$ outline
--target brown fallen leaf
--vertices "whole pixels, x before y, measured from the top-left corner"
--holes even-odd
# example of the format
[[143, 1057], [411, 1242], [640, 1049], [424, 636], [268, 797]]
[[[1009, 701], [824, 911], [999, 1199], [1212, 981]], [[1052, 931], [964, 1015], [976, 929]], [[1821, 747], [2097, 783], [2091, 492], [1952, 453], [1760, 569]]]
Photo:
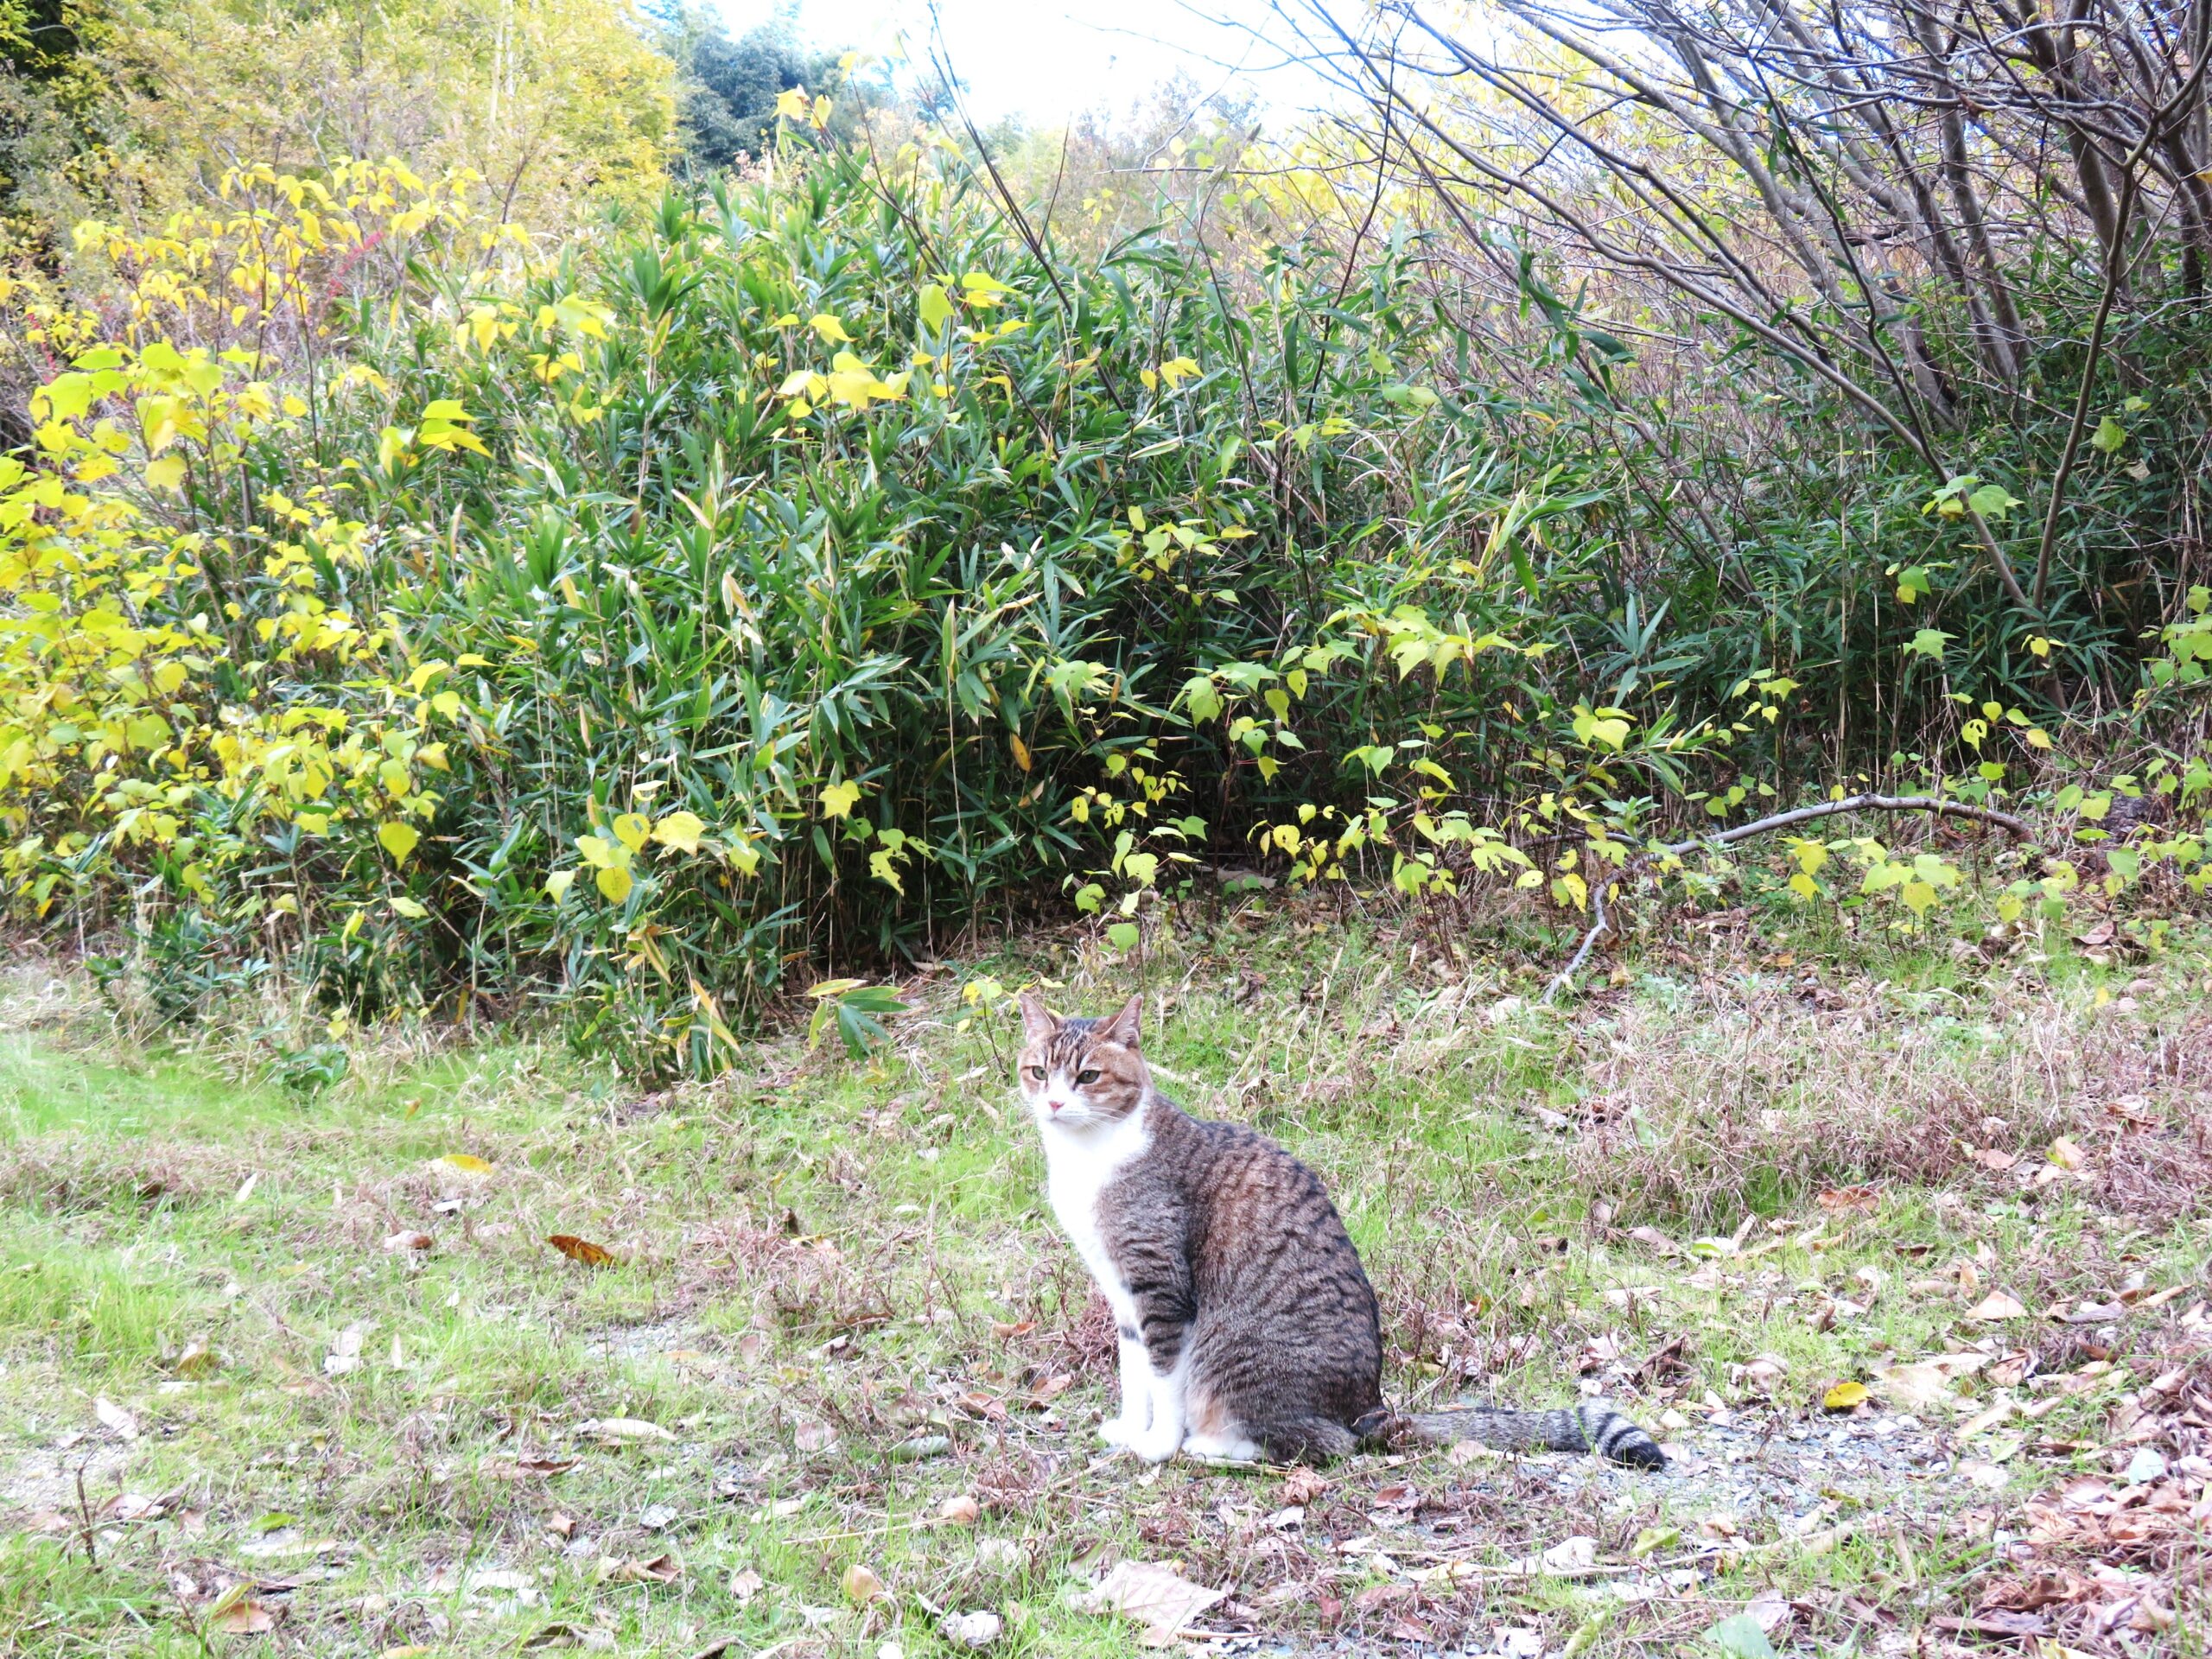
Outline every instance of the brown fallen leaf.
[[837, 1440], [837, 1432], [832, 1425], [818, 1424], [802, 1424], [794, 1433], [795, 1445], [802, 1452], [817, 1452], [834, 1448]]
[[2082, 1149], [2069, 1139], [2061, 1135], [2050, 1143], [2046, 1154], [2051, 1163], [2067, 1171], [2075, 1171], [2082, 1168], [2086, 1160]]
[[1085, 1611], [1120, 1612], [1142, 1622], [1147, 1626], [1140, 1640], [1145, 1646], [1173, 1647], [1180, 1632], [1197, 1615], [1224, 1599], [1226, 1592], [1197, 1586], [1165, 1564], [1124, 1560], [1117, 1564], [1081, 1601]]
[[683, 1575], [683, 1565], [672, 1554], [664, 1554], [649, 1560], [601, 1558], [597, 1576], [600, 1581], [613, 1583], [672, 1583]]
[[567, 1258], [589, 1267], [601, 1267], [615, 1263], [616, 1258], [613, 1253], [601, 1246], [576, 1236], [566, 1234], [549, 1235], [545, 1241]]
[[1936, 1363], [1924, 1362], [1895, 1364], [1875, 1371], [1877, 1387], [1891, 1406], [1917, 1411], [1927, 1408], [1955, 1397], [1951, 1377]]
[[856, 1605], [863, 1605], [888, 1598], [889, 1592], [880, 1575], [871, 1567], [861, 1563], [855, 1563], [847, 1567], [841, 1579], [841, 1588], [847, 1599]]
[[396, 1254], [426, 1253], [433, 1248], [435, 1240], [429, 1233], [419, 1231], [404, 1230], [387, 1236], [382, 1242], [383, 1249]]
[[1970, 1154], [1972, 1161], [1993, 1172], [2003, 1173], [2014, 1167], [2019, 1161], [2018, 1154], [1992, 1147], [1980, 1148]]
[[1878, 1210], [1880, 1204], [1880, 1189], [1877, 1185], [1867, 1184], [1821, 1191], [1816, 1200], [1821, 1208], [1834, 1214], [1858, 1213], [1872, 1213]]
[[1361, 1612], [1370, 1613], [1382, 1611], [1397, 1604], [1414, 1599], [1420, 1592], [1410, 1584], [1385, 1583], [1371, 1586], [1361, 1591], [1352, 1598], [1351, 1605]]
[[1972, 1310], [1971, 1317], [1986, 1322], [1999, 1322], [2024, 1317], [2027, 1310], [2018, 1300], [2005, 1293], [1999, 1291], [1992, 1293]]
[[555, 1476], [564, 1473], [576, 1466], [577, 1459], [545, 1456], [535, 1456], [518, 1459], [514, 1466], [517, 1475]]
[[135, 1441], [139, 1436], [140, 1431], [137, 1420], [132, 1414], [104, 1396], [95, 1398], [94, 1409], [96, 1417], [101, 1424], [126, 1441]]
[[1968, 1618], [1951, 1617], [1937, 1618], [1929, 1621], [1933, 1628], [1957, 1634], [1969, 1634], [2015, 1638], [2039, 1634], [2048, 1628], [2048, 1621], [2040, 1615], [1987, 1607]]
[[250, 1581], [234, 1586], [213, 1605], [205, 1621], [208, 1629], [232, 1635], [262, 1635], [274, 1630], [278, 1621], [278, 1613], [254, 1599], [251, 1592], [252, 1586]]
[[946, 1497], [939, 1506], [938, 1512], [940, 1519], [949, 1525], [967, 1526], [975, 1524], [980, 1517], [980, 1505], [974, 1497], [964, 1493]]
[[760, 1573], [749, 1567], [733, 1573], [728, 1582], [728, 1590], [733, 1600], [742, 1608], [765, 1587], [766, 1580]]
[[1016, 1322], [993, 1321], [991, 1328], [995, 1336], [1003, 1340], [1027, 1335], [1035, 1328], [1035, 1320], [1023, 1320]]
[[1284, 1480], [1280, 1490], [1281, 1501], [1284, 1505], [1299, 1506], [1310, 1505], [1330, 1490], [1331, 1483], [1317, 1471], [1308, 1466], [1301, 1466], [1294, 1470]]

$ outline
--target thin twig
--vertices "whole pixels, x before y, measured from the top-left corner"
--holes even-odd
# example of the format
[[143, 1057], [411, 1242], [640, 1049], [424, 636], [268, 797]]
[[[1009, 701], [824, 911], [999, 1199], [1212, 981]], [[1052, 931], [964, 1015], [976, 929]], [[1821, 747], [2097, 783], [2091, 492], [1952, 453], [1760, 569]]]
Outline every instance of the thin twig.
[[2029, 824], [2012, 815], [1960, 802], [1924, 796], [1900, 797], [1866, 793], [1792, 810], [1719, 831], [1653, 849], [1630, 861], [1616, 874], [1594, 882], [1590, 888], [1593, 921], [1568, 963], [1549, 982], [1541, 1001], [1548, 1006], [1562, 988], [1572, 988], [1572, 982], [1611, 925], [1605, 893], [1609, 886], [1630, 881], [1655, 861], [1680, 857], [1698, 849], [1724, 847], [1752, 836], [1841, 813], [1859, 810], [1916, 811], [1961, 817], [1997, 826], [2020, 841], [2031, 837]]
[[2111, 310], [2132, 263], [2124, 244], [2140, 190], [2137, 170], [2154, 143], [2161, 137], [2168, 115], [2193, 98], [2212, 61], [2201, 60], [2176, 98], [2152, 112], [2139, 141], [2121, 162], [2120, 196], [2115, 219], [2114, 240], [2092, 328], [2061, 460], [2054, 475], [2039, 542], [2034, 580], [2033, 602], [2040, 608], [2047, 589], [2063, 503], [2079, 456]]

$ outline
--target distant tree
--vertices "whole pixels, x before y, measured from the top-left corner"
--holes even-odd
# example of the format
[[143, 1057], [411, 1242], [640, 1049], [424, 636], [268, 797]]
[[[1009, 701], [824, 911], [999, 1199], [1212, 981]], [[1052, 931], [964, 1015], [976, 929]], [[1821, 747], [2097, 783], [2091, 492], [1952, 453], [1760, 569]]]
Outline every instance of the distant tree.
[[798, 39], [795, 19], [788, 10], [741, 36], [732, 38], [715, 15], [699, 7], [678, 3], [660, 13], [667, 31], [666, 48], [679, 67], [678, 111], [682, 158], [696, 171], [734, 166], [742, 157], [760, 156], [772, 141], [777, 98], [794, 87], [819, 93], [838, 75], [838, 53], [808, 49]]
[[98, 0], [0, 0], [0, 248], [7, 257], [25, 257], [50, 270], [67, 245], [67, 218], [87, 206], [82, 177], [88, 162], [111, 138], [114, 87], [100, 55], [111, 31]]

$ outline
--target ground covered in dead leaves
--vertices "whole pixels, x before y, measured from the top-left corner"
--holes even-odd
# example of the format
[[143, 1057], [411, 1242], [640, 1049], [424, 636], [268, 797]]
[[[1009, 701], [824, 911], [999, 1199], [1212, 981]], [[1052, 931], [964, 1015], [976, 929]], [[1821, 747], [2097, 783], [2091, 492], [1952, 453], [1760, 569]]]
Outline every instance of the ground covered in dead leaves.
[[313, 1097], [270, 1081], [269, 1010], [220, 1030], [126, 1041], [65, 970], [20, 965], [0, 995], [0, 1645], [20, 1654], [209, 1653], [1086, 1654], [1158, 1645], [1287, 1654], [2175, 1653], [2212, 1620], [2202, 1545], [2212, 1512], [2212, 1315], [2206, 1311], [2212, 961], [2192, 935], [2133, 963], [2058, 941], [1992, 963], [1763, 935], [1756, 916], [1694, 931], [1592, 1003], [1552, 1012], [1527, 1003], [1528, 970], [1452, 964], [1423, 944], [1249, 905], [1146, 967], [1158, 1062], [1192, 1110], [1255, 1122], [1325, 1172], [1385, 1300], [1394, 1398], [1546, 1403], [1602, 1391], [1655, 1428], [1675, 1458], [1663, 1476], [1454, 1449], [1306, 1471], [1139, 1468], [1096, 1445], [1111, 1383], [1110, 1333], [1042, 1204], [1039, 1160], [1007, 1084], [1009, 1033], [963, 986], [1048, 974], [1067, 1006], [1103, 1006], [1133, 973], [1068, 944], [923, 973], [890, 1046], [866, 1063], [769, 1040], [726, 1083], [645, 1096], [550, 1043], [346, 1033], [346, 1080]]

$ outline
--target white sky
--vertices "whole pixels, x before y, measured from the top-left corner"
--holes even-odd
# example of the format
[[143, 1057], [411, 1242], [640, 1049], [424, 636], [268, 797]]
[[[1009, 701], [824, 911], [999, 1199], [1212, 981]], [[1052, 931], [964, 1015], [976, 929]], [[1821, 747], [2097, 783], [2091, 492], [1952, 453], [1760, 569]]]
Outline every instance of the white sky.
[[[1018, 115], [1038, 125], [1057, 125], [1078, 111], [1123, 108], [1181, 69], [1207, 92], [1224, 86], [1257, 91], [1272, 105], [1300, 105], [1311, 96], [1311, 83], [1252, 71], [1268, 65], [1273, 55], [1241, 30], [1208, 22], [1212, 17], [1257, 22], [1268, 9], [1262, 0], [938, 0], [942, 37], [955, 71], [966, 84], [970, 110], [982, 122]], [[817, 48], [855, 48], [887, 57], [903, 32], [913, 59], [924, 60], [931, 27], [927, 0], [712, 0], [736, 35], [787, 10], [796, 15], [802, 36]]]

